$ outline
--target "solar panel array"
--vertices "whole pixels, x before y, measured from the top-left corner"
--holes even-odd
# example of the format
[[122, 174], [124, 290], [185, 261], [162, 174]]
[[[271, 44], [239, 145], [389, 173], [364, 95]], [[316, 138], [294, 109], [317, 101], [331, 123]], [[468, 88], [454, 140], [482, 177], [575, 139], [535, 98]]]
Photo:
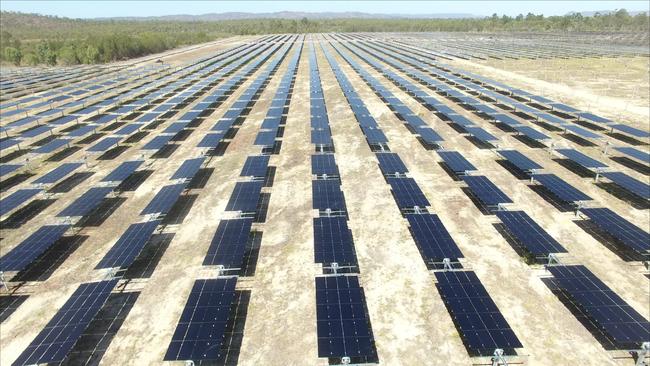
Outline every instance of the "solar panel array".
[[[238, 284], [237, 276], [254, 276], [257, 257], [268, 253], [259, 249], [274, 174], [291, 160], [273, 158], [285, 143], [296, 143], [283, 135], [298, 122], [286, 123], [296, 80], [305, 36], [278, 35], [264, 37], [174, 69], [164, 65], [127, 68], [109, 77], [86, 78], [81, 70], [45, 71], [55, 80], [79, 79], [74, 84], [2, 103], [4, 137], [0, 142], [4, 154], [0, 170], [3, 196], [0, 209], [9, 250], [0, 259], [0, 268], [11, 281], [44, 281], [89, 237], [108, 233], [100, 224], [126, 201], [130, 204], [144, 192], [137, 188], [163, 165], [175, 172], [167, 180], [145, 185], [150, 200], [132, 221], [113, 220], [111, 233], [122, 232], [107, 249], [93, 268], [128, 279], [118, 288], [136, 296], [129, 279], [144, 287], [196, 198], [214, 199], [201, 193], [212, 172], [238, 175], [222, 219], [209, 224], [214, 233], [202, 264], [216, 278], [195, 280], [163, 360], [237, 362], [243, 329], [255, 332], [258, 324], [243, 326], [247, 286], [257, 289], [256, 281]], [[323, 273], [316, 276], [316, 325], [318, 357], [329, 358], [329, 362], [379, 363], [363, 288], [353, 233], [365, 224], [348, 214], [341, 179], [354, 172], [354, 166], [337, 164], [335, 142], [347, 138], [332, 133], [326, 97], [342, 91], [351, 112], [385, 181], [404, 220], [399, 226], [408, 230], [428, 270], [434, 270], [437, 288], [470, 356], [491, 356], [498, 347], [513, 356], [523, 346], [505, 318], [516, 319], [508, 307], [502, 313], [475, 273], [467, 269], [461, 246], [468, 245], [467, 235], [455, 236], [462, 227], [443, 225], [446, 215], [431, 212], [448, 206], [428, 188], [415, 181], [432, 169], [416, 165], [408, 150], [401, 156], [388, 145], [396, 132], [383, 126], [402, 125], [412, 135], [406, 138], [435, 162], [435, 151], [448, 171], [461, 178], [475, 197], [493, 212], [511, 239], [539, 261], [551, 254], [568, 251], [524, 210], [507, 210], [501, 203], [514, 203], [505, 193], [472, 165], [464, 148], [456, 151], [441, 147], [457, 141], [445, 141], [437, 131], [443, 123], [467, 138], [481, 152], [505, 142], [540, 147], [561, 137], [581, 147], [600, 142], [605, 133], [630, 145], [642, 146], [650, 133], [438, 62], [445, 57], [401, 41], [387, 42], [368, 35], [310, 35], [308, 44], [310, 124], [314, 259]], [[89, 352], [99, 362], [112, 336], [95, 334], [88, 324], [106, 322], [96, 317], [115, 288], [118, 279], [82, 284], [13, 364], [73, 362], [70, 353]], [[556, 287], [620, 349], [637, 348], [650, 337], [649, 322], [583, 266], [550, 265]], [[577, 204], [580, 213], [602, 232], [643, 261], [650, 253], [650, 234], [614, 211], [620, 208], [582, 208], [590, 196], [553, 174], [548, 173], [523, 150], [506, 148], [495, 152], [531, 179], [565, 202]], [[636, 209], [650, 198], [650, 186], [635, 177], [650, 160], [641, 147], [617, 146], [611, 160], [638, 173], [604, 170], [609, 165], [593, 158], [591, 147], [553, 149], [586, 169], [593, 169], [605, 179], [637, 197], [623, 198]], [[274, 86], [271, 102], [257, 108], [265, 112], [252, 145], [260, 148], [237, 168], [219, 161], [269, 84]], [[323, 90], [315, 46], [319, 44], [339, 87]], [[0, 297], [0, 321], [21, 304]], [[40, 87], [32, 75], [16, 85], [26, 85], [25, 96]], [[98, 181], [92, 176], [103, 163], [115, 169]], [[37, 216], [55, 216], [34, 228], [23, 224]], [[115, 162], [123, 154], [143, 154], [138, 160]], [[385, 341], [386, 319], [380, 317], [380, 336]], [[110, 325], [114, 336], [122, 322], [112, 319]], [[22, 225], [27, 235], [15, 235], [11, 230]], [[270, 82], [278, 70], [283, 70], [279, 84]], [[41, 298], [38, 285], [27, 301]], [[503, 141], [506, 132], [524, 135]], [[171, 156], [178, 150], [194, 156], [188, 157]], [[348, 77], [357, 74], [365, 87]], [[336, 144], [343, 154], [352, 147]], [[383, 102], [387, 115], [373, 102]], [[382, 245], [382, 237], [367, 245]], [[17, 333], [20, 340], [31, 329]], [[17, 161], [24, 154], [33, 160]], [[144, 330], [130, 328], [136, 336]], [[336, 117], [345, 116], [337, 106]], [[7, 85], [3, 74], [0, 89]], [[412, 108], [419, 103], [427, 110]]]

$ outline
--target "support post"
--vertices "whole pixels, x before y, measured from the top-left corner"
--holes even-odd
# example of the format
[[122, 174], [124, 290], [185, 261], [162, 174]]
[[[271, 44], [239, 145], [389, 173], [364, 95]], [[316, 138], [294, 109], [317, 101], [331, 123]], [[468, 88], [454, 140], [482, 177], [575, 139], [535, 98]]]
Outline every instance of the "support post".
[[503, 349], [495, 349], [492, 359], [492, 366], [501, 366], [499, 365], [507, 366], [507, 362], [504, 357], [503, 354]]
[[635, 366], [644, 366], [648, 365], [645, 361], [645, 357], [650, 357], [650, 342], [645, 342], [643, 343], [642, 344], [641, 349], [637, 351], [632, 351], [630, 352], [634, 357], [635, 353], [637, 357], [636, 361]]

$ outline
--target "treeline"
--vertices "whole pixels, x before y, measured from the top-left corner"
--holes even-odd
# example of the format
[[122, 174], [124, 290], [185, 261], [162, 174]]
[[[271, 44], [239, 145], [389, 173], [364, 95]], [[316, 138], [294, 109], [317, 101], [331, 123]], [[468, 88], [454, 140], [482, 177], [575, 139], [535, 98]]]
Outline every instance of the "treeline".
[[148, 55], [185, 45], [191, 45], [233, 35], [252, 35], [284, 33], [363, 32], [569, 32], [611, 31], [616, 32], [650, 32], [650, 19], [647, 14], [630, 15], [624, 9], [613, 13], [584, 17], [580, 14], [546, 17], [530, 13], [514, 17], [493, 15], [485, 18], [459, 19], [323, 19], [316, 20], [268, 19], [215, 21], [211, 22], [140, 20], [85, 20], [9, 12], [2, 12], [0, 18], [0, 60], [18, 65], [63, 65], [104, 63]]

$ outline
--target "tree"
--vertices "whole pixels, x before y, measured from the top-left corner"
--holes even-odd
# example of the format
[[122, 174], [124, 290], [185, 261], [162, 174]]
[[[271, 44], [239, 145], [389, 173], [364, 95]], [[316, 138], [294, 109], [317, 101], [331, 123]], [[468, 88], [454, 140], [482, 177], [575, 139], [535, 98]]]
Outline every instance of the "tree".
[[101, 57], [99, 49], [97, 47], [90, 45], [88, 45], [85, 50], [83, 54], [83, 58], [82, 62], [86, 64], [94, 64], [99, 62]]
[[15, 64], [16, 65], [20, 65], [21, 59], [22, 59], [22, 55], [21, 50], [13, 47], [6, 47], [4, 50], [4, 56], [6, 60]]
[[80, 60], [77, 55], [77, 52], [74, 46], [68, 45], [60, 49], [57, 54], [57, 60], [59, 64], [66, 65], [73, 65], [78, 64]]

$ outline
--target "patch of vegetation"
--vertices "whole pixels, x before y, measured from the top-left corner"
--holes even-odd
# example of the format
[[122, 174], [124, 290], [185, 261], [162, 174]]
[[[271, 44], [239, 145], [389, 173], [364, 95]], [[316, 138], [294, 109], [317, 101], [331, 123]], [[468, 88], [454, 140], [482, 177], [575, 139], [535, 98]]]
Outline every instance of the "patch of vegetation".
[[646, 32], [650, 31], [648, 14], [630, 16], [624, 9], [614, 13], [584, 18], [581, 14], [546, 17], [530, 13], [514, 17], [494, 15], [483, 19], [325, 19], [319, 20], [261, 19], [210, 21], [118, 20], [94, 20], [74, 19], [3, 11], [0, 15], [0, 60], [18, 65], [63, 65], [104, 63], [143, 56], [186, 45], [201, 43], [232, 35], [251, 35], [289, 33], [346, 32], [424, 32], [447, 31], [481, 32], [592, 31], [623, 31]]

